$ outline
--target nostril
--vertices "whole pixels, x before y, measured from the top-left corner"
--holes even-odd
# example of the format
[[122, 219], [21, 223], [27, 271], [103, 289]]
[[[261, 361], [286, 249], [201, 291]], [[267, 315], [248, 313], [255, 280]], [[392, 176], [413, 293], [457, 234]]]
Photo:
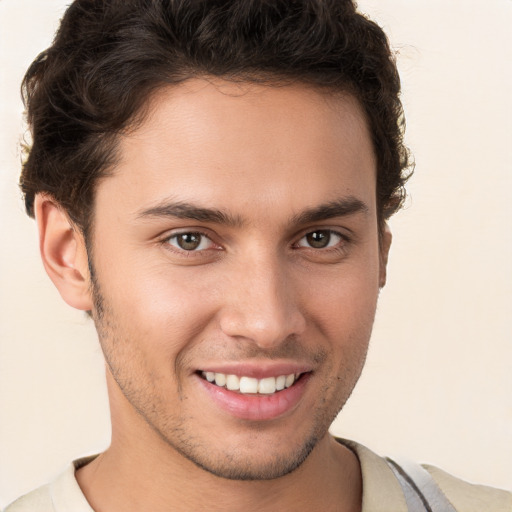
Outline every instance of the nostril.
[[283, 314], [278, 311], [268, 311], [269, 307], [265, 307], [256, 312], [252, 311], [225, 312], [220, 322], [220, 327], [223, 333], [230, 337], [248, 340], [263, 348], [269, 348], [280, 345], [294, 336], [302, 335], [306, 325], [305, 320], [299, 312], [289, 315]]

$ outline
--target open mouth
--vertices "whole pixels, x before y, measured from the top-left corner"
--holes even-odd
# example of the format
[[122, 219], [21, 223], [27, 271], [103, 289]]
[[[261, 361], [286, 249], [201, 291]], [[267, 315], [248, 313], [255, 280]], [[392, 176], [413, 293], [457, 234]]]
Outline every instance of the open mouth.
[[246, 376], [240, 376], [229, 374], [199, 371], [198, 375], [207, 381], [217, 386], [225, 388], [231, 391], [238, 392], [242, 394], [259, 394], [270, 395], [284, 390], [294, 385], [304, 374], [302, 373], [283, 375], [272, 377], [268, 377], [260, 379]]

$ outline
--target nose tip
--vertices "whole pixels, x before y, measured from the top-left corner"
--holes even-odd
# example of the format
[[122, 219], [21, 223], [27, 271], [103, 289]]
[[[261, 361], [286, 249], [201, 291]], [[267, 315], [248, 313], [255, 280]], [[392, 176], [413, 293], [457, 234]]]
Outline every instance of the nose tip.
[[238, 280], [236, 289], [225, 302], [221, 315], [220, 324], [223, 333], [231, 337], [250, 340], [261, 348], [268, 349], [276, 346], [293, 336], [301, 335], [306, 327], [305, 318], [300, 308], [299, 301], [290, 282], [279, 272], [273, 272], [268, 269], [263, 273], [247, 275], [242, 279]]
[[230, 337], [247, 339], [251, 341], [260, 347], [266, 349], [271, 348], [280, 344], [292, 336], [300, 335], [304, 331], [305, 323], [301, 316], [294, 314], [287, 317], [281, 316], [275, 311], [272, 312], [260, 310], [256, 312], [232, 313], [229, 315], [224, 315], [221, 322], [222, 331]]

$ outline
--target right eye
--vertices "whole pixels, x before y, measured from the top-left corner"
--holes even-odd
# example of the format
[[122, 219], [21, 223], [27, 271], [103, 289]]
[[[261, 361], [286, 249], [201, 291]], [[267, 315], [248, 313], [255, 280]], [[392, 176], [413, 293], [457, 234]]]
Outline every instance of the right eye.
[[300, 247], [304, 247], [316, 249], [324, 249], [333, 248], [340, 245], [343, 240], [342, 235], [330, 229], [320, 229], [308, 233], [300, 239], [296, 246]]
[[214, 247], [214, 243], [205, 235], [203, 233], [195, 232], [183, 232], [171, 236], [166, 240], [170, 245], [179, 250], [189, 252], [196, 252], [209, 249]]

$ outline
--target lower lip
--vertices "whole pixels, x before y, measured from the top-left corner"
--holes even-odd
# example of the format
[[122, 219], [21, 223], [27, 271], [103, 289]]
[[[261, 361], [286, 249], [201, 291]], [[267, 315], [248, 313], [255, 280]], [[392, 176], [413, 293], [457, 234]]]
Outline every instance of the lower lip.
[[270, 395], [258, 394], [246, 395], [217, 386], [198, 376], [197, 377], [204, 389], [209, 395], [216, 405], [231, 415], [240, 419], [255, 421], [261, 421], [270, 420], [286, 414], [292, 411], [298, 404], [305, 391], [306, 385], [311, 375], [312, 374], [308, 373], [302, 375], [300, 379], [294, 383], [294, 385], [288, 388]]

